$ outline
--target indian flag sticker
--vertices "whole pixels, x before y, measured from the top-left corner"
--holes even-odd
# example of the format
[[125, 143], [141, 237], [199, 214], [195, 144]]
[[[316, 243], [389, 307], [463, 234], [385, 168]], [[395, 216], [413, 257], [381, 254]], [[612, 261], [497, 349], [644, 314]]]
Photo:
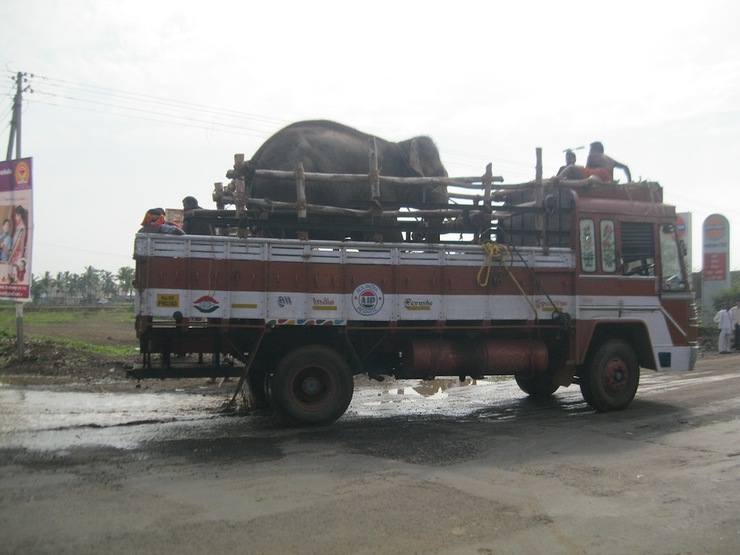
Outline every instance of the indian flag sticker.
[[206, 295], [201, 297], [194, 301], [193, 305], [195, 309], [202, 313], [208, 314], [212, 313], [220, 308], [218, 301], [214, 298], [210, 296]]

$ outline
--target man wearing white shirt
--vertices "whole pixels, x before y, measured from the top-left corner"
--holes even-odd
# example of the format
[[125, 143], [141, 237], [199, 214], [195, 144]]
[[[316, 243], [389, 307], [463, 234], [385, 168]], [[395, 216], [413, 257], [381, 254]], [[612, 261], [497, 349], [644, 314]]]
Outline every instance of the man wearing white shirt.
[[734, 330], [728, 306], [729, 306], [729, 302], [724, 308], [717, 312], [714, 318], [714, 322], [717, 323], [719, 331], [718, 346], [718, 350], [720, 354], [725, 354], [729, 353], [732, 333]]
[[735, 350], [740, 350], [740, 299], [736, 299], [736, 305], [730, 308], [729, 312], [734, 330], [734, 344]]

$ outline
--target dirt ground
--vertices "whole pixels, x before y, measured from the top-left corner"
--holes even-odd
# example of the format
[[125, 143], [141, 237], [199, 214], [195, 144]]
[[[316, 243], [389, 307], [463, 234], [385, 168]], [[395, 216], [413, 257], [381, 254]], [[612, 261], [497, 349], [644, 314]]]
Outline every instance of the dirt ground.
[[[63, 323], [25, 324], [24, 329], [24, 359], [19, 360], [16, 338], [5, 338], [0, 345], [0, 378], [4, 377], [5, 383], [22, 384], [65, 384], [69, 387], [86, 387], [92, 383], [99, 387], [136, 387], [147, 390], [170, 390], [175, 388], [175, 382], [152, 380], [140, 383], [126, 378], [126, 370], [140, 362], [140, 355], [136, 354], [138, 345], [132, 317], [130, 322], [114, 319], [101, 323], [99, 318], [76, 318], [73, 325]], [[62, 340], [82, 341], [97, 346], [127, 348], [131, 354], [121, 355], [102, 354], [68, 345], [63, 342], [50, 341], [44, 338], [56, 338]], [[192, 382], [182, 380], [178, 387]]]
[[[511, 380], [491, 380], [454, 388], [450, 383], [372, 382], [359, 378], [348, 413], [332, 426], [312, 429], [278, 429], [264, 415], [226, 416], [220, 409], [235, 384], [207, 385], [204, 380], [153, 382], [142, 387], [121, 378], [122, 370], [137, 357], [98, 357], [35, 343], [31, 329], [27, 361], [6, 364], [0, 378], [0, 553], [267, 553], [624, 554], [735, 554], [740, 544], [740, 353], [721, 356], [706, 351], [692, 373], [643, 372], [636, 400], [625, 411], [598, 415], [585, 404], [576, 386], [559, 390], [550, 402], [535, 403], [522, 394]], [[114, 334], [97, 329], [101, 341]]]
[[102, 322], [97, 318], [80, 318], [75, 320], [73, 325], [62, 322], [39, 324], [23, 324], [24, 344], [24, 360], [19, 362], [17, 345], [15, 337], [3, 339], [1, 346], [0, 373], [9, 374], [25, 373], [46, 376], [58, 376], [99, 377], [111, 367], [122, 369], [138, 360], [138, 356], [115, 356], [99, 354], [40, 339], [49, 337], [70, 340], [83, 341], [94, 345], [116, 347], [130, 347], [133, 352], [137, 345], [133, 322], [115, 321]]

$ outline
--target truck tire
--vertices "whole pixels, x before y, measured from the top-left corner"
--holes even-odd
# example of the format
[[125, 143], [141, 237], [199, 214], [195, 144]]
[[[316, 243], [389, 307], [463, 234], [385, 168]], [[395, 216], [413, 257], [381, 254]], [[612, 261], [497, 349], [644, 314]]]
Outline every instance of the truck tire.
[[250, 390], [256, 404], [255, 408], [260, 410], [269, 408], [268, 386], [267, 382], [268, 378], [268, 370], [266, 365], [255, 363], [250, 370], [248, 378]]
[[294, 349], [283, 357], [269, 378], [269, 397], [273, 413], [279, 423], [286, 425], [318, 426], [332, 423], [343, 415], [352, 399], [354, 387], [353, 376], [348, 363], [338, 352], [328, 347], [316, 345], [309, 345]]
[[621, 410], [627, 407], [632, 401], [638, 388], [640, 371], [634, 351], [630, 345], [621, 339], [614, 339], [606, 342], [599, 348], [580, 378], [580, 387], [584, 398], [589, 405], [596, 410], [602, 412]]
[[520, 389], [525, 393], [536, 399], [547, 399], [560, 387], [553, 383], [549, 376], [540, 375], [532, 376], [522, 376], [514, 374], [515, 380]]

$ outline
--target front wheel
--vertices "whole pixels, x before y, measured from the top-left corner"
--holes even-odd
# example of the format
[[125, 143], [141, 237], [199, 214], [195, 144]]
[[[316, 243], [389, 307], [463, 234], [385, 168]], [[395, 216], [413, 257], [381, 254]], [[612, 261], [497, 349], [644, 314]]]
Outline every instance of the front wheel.
[[598, 350], [580, 378], [580, 387], [584, 398], [589, 405], [598, 411], [604, 412], [624, 409], [630, 404], [636, 393], [639, 382], [639, 368], [634, 351], [630, 345], [622, 340], [615, 339], [606, 342]]
[[326, 425], [336, 420], [344, 414], [352, 398], [354, 386], [353, 375], [347, 362], [338, 352], [325, 346], [310, 345], [294, 349], [282, 358], [269, 379], [269, 394], [271, 406], [276, 417], [282, 423], [292, 425]]

